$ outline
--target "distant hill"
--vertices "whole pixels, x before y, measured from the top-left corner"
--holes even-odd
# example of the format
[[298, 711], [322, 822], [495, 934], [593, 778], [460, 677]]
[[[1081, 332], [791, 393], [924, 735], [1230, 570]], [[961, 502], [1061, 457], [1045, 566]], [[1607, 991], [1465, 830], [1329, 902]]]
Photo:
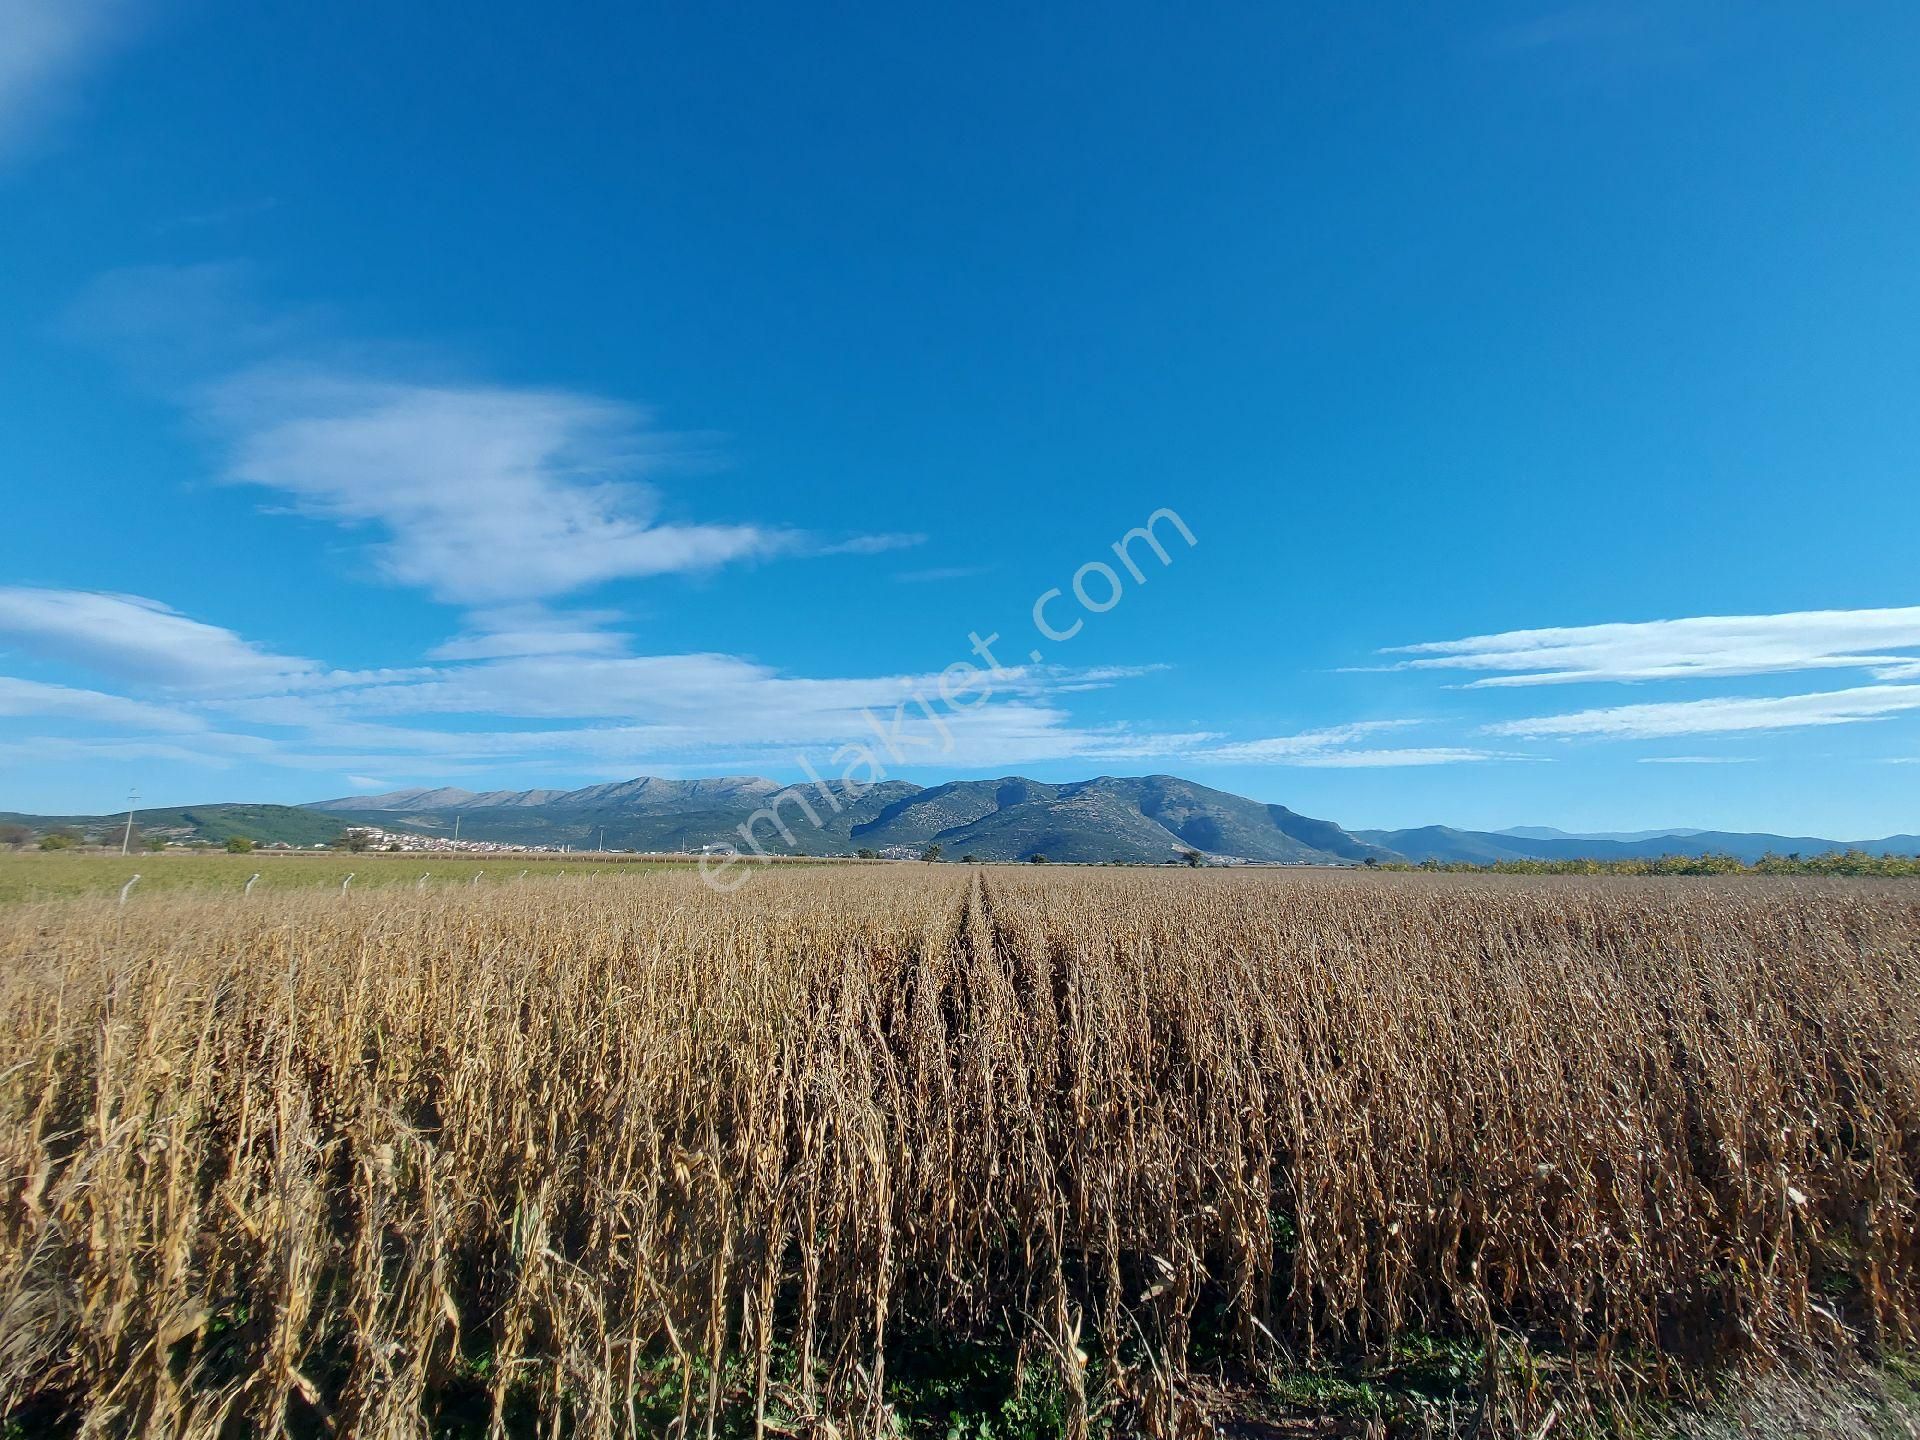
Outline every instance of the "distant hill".
[[1190, 849], [1211, 856], [1264, 862], [1329, 863], [1393, 858], [1384, 850], [1357, 840], [1336, 825], [1165, 775], [1131, 778], [1104, 777], [1057, 786], [1013, 776], [997, 780], [952, 782], [919, 792], [895, 804], [873, 824], [855, 829], [854, 838], [867, 846], [914, 846], [938, 842], [949, 852], [989, 859], [1023, 859], [1038, 853], [1052, 860], [1165, 862]]
[[[314, 806], [342, 824], [365, 824], [410, 833], [515, 844], [590, 847], [658, 852], [696, 851], [705, 846], [742, 845], [738, 827], [766, 808], [786, 827], [784, 835], [771, 820], [760, 820], [754, 831], [769, 852], [819, 855], [849, 853], [868, 842], [852, 839], [854, 828], [873, 822], [890, 805], [920, 788], [903, 782], [881, 782], [856, 798], [839, 782], [829, 782], [830, 801], [812, 786], [786, 786], [754, 777], [683, 780], [647, 778], [568, 791], [470, 792], [459, 790], [417, 790], [323, 801]], [[808, 817], [808, 807], [822, 822], [817, 828]]]
[[1505, 860], [1629, 860], [1676, 856], [1731, 855], [1749, 864], [1769, 854], [1811, 856], [1838, 850], [1857, 849], [1873, 855], [1906, 855], [1920, 853], [1920, 835], [1897, 835], [1874, 840], [1850, 841], [1760, 833], [1703, 831], [1655, 832], [1637, 839], [1607, 839], [1573, 836], [1534, 838], [1514, 832], [1478, 832], [1433, 826], [1397, 831], [1369, 830], [1354, 832], [1362, 839], [1391, 849], [1415, 862], [1431, 859], [1441, 863], [1493, 864]]
[[[217, 803], [185, 807], [142, 809], [133, 813], [137, 835], [183, 841], [194, 840], [219, 844], [236, 835], [263, 844], [282, 843], [302, 848], [331, 843], [343, 833], [343, 823], [310, 807], [236, 803]], [[53, 830], [72, 830], [93, 841], [118, 844], [124, 832], [126, 812], [120, 814], [45, 816], [0, 811], [0, 823], [22, 824], [40, 834]]]
[[1491, 864], [1506, 860], [1540, 857], [1534, 847], [1541, 843], [1479, 832], [1463, 831], [1439, 825], [1397, 831], [1363, 830], [1356, 833], [1359, 838], [1392, 851], [1403, 858], [1417, 862], [1431, 859], [1442, 863]]
[[1535, 840], [1598, 840], [1628, 842], [1641, 842], [1671, 836], [1687, 837], [1701, 834], [1700, 830], [1675, 827], [1627, 832], [1569, 832], [1552, 827], [1536, 826], [1517, 826], [1491, 832], [1499, 836]]
[[477, 792], [456, 788], [411, 789], [313, 803], [308, 809], [342, 811], [436, 811], [550, 808], [557, 809], [618, 809], [635, 813], [681, 813], [691, 810], [728, 808], [749, 800], [757, 805], [763, 798], [784, 788], [775, 782], [752, 776], [722, 776], [681, 780], [647, 777], [566, 791], [547, 789]]
[[741, 842], [737, 828], [762, 811], [776, 813], [787, 829], [785, 836], [765, 817], [754, 825], [767, 850], [819, 854], [918, 849], [937, 842], [954, 859], [968, 853], [984, 860], [1021, 860], [1040, 853], [1056, 861], [1168, 863], [1189, 848], [1223, 859], [1320, 864], [1394, 858], [1389, 851], [1353, 837], [1336, 824], [1164, 775], [1050, 784], [1020, 777], [953, 782], [926, 788], [894, 781], [872, 787], [855, 800], [839, 782], [828, 782], [829, 800], [814, 785], [784, 786], [754, 776], [672, 781], [653, 777], [572, 791], [472, 792], [461, 790], [411, 790], [323, 801], [314, 807], [347, 821], [450, 836], [457, 818], [463, 838], [525, 843], [595, 845], [639, 849], [687, 849]]

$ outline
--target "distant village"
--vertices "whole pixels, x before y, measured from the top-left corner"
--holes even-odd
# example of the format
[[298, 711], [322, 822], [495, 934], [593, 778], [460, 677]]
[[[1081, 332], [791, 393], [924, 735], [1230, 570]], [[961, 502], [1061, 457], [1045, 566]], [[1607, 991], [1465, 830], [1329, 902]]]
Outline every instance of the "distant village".
[[[569, 853], [572, 847], [564, 846], [481, 841], [393, 832], [379, 827], [362, 825], [347, 827], [344, 834], [350, 847], [357, 841], [363, 842], [366, 849], [394, 852], [446, 853], [450, 852], [480, 854], [503, 853]], [[312, 848], [331, 848], [324, 844]]]

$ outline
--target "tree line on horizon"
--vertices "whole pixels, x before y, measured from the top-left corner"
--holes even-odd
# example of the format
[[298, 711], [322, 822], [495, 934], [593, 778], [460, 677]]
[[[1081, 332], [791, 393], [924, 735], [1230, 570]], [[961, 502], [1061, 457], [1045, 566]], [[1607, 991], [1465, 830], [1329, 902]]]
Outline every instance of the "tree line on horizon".
[[1695, 876], [1752, 875], [1899, 878], [1920, 877], [1920, 855], [1877, 855], [1855, 848], [1824, 852], [1815, 856], [1765, 854], [1750, 863], [1730, 854], [1682, 855], [1606, 860], [1582, 859], [1513, 859], [1488, 863], [1425, 861], [1368, 862], [1368, 868], [1396, 871], [1541, 875]]

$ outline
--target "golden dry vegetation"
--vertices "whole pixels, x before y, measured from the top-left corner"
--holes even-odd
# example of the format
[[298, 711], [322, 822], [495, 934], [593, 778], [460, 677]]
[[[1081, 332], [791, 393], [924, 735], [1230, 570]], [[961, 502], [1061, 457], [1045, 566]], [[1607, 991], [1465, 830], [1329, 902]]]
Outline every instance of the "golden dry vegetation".
[[0, 909], [0, 1410], [20, 1434], [312, 1435], [1196, 1433], [1215, 1421], [1353, 1401], [1395, 1424], [1525, 1434], [1606, 1421], [1651, 1395], [1684, 1395], [1742, 1368], [1843, 1354], [1897, 1355], [1920, 1325], [1920, 896], [1896, 883], [1565, 880], [903, 866], [771, 870], [730, 898], [672, 871], [451, 890], [78, 900]]

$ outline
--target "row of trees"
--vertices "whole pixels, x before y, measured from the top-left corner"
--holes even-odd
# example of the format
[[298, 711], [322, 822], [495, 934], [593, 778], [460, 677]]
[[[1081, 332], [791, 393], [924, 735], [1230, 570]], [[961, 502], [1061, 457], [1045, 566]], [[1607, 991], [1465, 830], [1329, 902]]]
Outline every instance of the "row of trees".
[[1486, 864], [1429, 860], [1416, 865], [1404, 862], [1369, 863], [1369, 868], [1446, 872], [1545, 875], [1705, 876], [1743, 874], [1803, 876], [1920, 877], [1920, 857], [1895, 855], [1877, 856], [1857, 848], [1811, 856], [1766, 854], [1750, 864], [1726, 853], [1699, 856], [1667, 855], [1653, 858], [1614, 860], [1509, 860]]
[[0, 844], [13, 849], [23, 849], [31, 845], [45, 852], [61, 851], [75, 848], [85, 843], [85, 836], [69, 828], [64, 828], [38, 834], [29, 828], [21, 825], [8, 825], [0, 828]]
[[[0, 825], [0, 846], [21, 850], [32, 845], [45, 853], [78, 848], [88, 842], [85, 835], [69, 826], [41, 833], [21, 824]], [[127, 836], [132, 845], [144, 851], [157, 852], [165, 849], [169, 842], [164, 835], [147, 835], [136, 829]], [[252, 839], [234, 835], [224, 842], [224, 849], [229, 853], [248, 853], [256, 847]], [[109, 838], [116, 848], [120, 842], [118, 835]]]
[[[919, 856], [920, 860], [927, 863], [937, 863], [944, 857], [944, 847], [936, 841], [925, 846]], [[873, 848], [862, 847], [856, 851], [857, 858], [864, 860], [872, 860], [880, 858], [879, 852]], [[1026, 857], [1028, 863], [1043, 864], [1048, 863], [1048, 857], [1037, 852]], [[978, 863], [978, 857], [971, 853], [960, 856], [961, 863], [970, 864]]]

